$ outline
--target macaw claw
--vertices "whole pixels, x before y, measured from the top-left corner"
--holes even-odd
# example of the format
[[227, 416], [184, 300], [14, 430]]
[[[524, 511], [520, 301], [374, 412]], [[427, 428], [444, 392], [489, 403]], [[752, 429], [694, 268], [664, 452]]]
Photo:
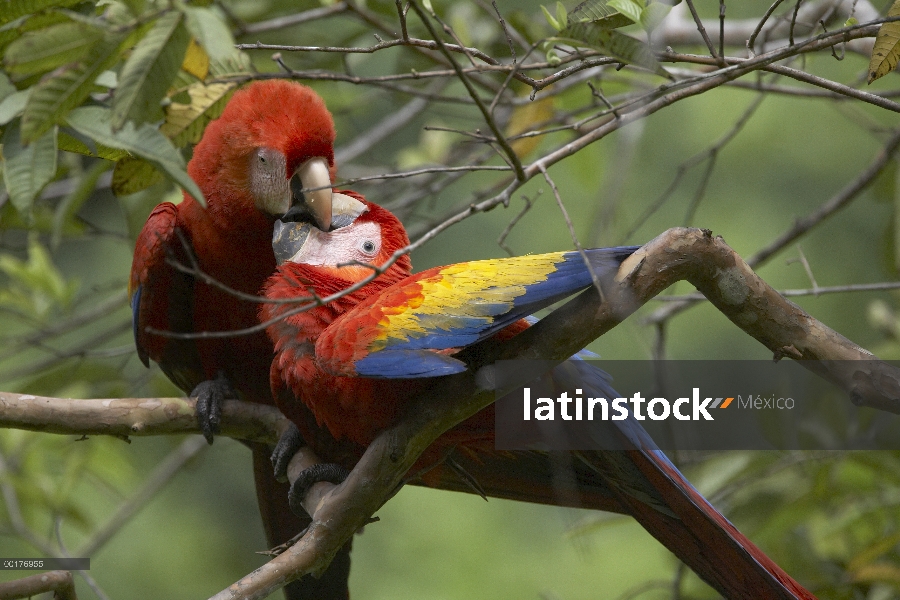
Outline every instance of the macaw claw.
[[209, 444], [213, 443], [214, 435], [219, 433], [223, 403], [227, 399], [237, 399], [238, 395], [222, 371], [215, 379], [202, 382], [193, 389], [190, 396], [197, 398], [196, 408], [197, 420], [202, 433]]
[[302, 471], [298, 477], [292, 484], [289, 491], [289, 504], [292, 511], [299, 516], [308, 516], [302, 504], [307, 492], [316, 483], [325, 481], [336, 485], [342, 483], [350, 473], [347, 469], [335, 463], [320, 463]]
[[300, 448], [307, 444], [295, 424], [291, 423], [281, 436], [278, 442], [274, 448], [270, 459], [273, 464], [275, 478], [281, 482], [287, 481], [287, 470], [290, 461]]

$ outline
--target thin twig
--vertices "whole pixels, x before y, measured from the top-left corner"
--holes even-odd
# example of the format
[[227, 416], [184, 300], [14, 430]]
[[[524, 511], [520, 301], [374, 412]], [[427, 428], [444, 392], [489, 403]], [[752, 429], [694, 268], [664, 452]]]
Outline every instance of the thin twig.
[[756, 55], [754, 46], [757, 37], [762, 30], [766, 22], [776, 9], [785, 0], [775, 0], [775, 2], [768, 8], [751, 35], [747, 41], [746, 45], [751, 58]]
[[540, 165], [540, 169], [546, 182], [550, 187], [554, 197], [569, 231], [573, 244], [580, 255], [583, 262], [591, 277], [592, 282], [600, 297], [602, 303], [604, 300], [604, 294], [599, 277], [595, 271], [584, 249], [580, 243], [572, 221], [566, 209], [555, 183], [544, 166]]
[[712, 58], [718, 59], [719, 57], [695, 8], [692, 0], [685, 0], [695, 22], [698, 30], [702, 37], [709, 51]]

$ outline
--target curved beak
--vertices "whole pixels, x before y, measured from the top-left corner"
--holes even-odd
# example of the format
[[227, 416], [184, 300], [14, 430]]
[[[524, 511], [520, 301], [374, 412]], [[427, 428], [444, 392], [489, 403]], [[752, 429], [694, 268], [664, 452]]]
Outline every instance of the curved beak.
[[332, 194], [330, 175], [327, 160], [318, 156], [302, 164], [294, 173], [290, 180], [291, 198], [291, 207], [281, 218], [281, 222], [304, 221], [313, 222], [321, 231], [328, 231], [332, 225]]
[[[280, 221], [276, 221], [272, 241], [274, 251], [278, 265], [288, 261], [297, 262], [304, 262], [304, 257], [313, 252], [315, 246], [327, 245], [332, 237], [332, 232], [325, 230], [318, 230], [310, 222], [308, 218], [297, 218], [292, 223], [287, 214]], [[332, 224], [334, 232], [353, 223], [360, 215], [368, 210], [364, 203], [348, 195], [337, 193], [332, 193], [331, 198], [333, 213]]]

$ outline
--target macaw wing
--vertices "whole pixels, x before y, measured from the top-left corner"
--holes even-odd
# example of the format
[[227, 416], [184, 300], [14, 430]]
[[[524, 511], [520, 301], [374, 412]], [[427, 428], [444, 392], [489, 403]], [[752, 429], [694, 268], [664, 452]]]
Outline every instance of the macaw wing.
[[149, 333], [148, 328], [164, 331], [181, 332], [192, 331], [194, 281], [192, 277], [175, 269], [167, 259], [173, 259], [186, 263], [189, 242], [177, 233], [177, 213], [175, 205], [163, 202], [153, 210], [137, 240], [129, 284], [135, 341], [140, 359], [148, 367], [150, 359], [157, 362], [169, 378], [181, 389], [188, 392], [205, 379], [197, 347], [193, 340], [181, 340]]
[[591, 271], [578, 252], [563, 252], [470, 262], [430, 269], [399, 282], [363, 302], [330, 325], [316, 342], [316, 361], [326, 370], [337, 375], [392, 378], [409, 378], [445, 375], [465, 371], [465, 364], [449, 355], [453, 349], [466, 347], [490, 336], [513, 323], [592, 284], [591, 269], [601, 280], [615, 272], [623, 260], [638, 247], [617, 247], [587, 250]]

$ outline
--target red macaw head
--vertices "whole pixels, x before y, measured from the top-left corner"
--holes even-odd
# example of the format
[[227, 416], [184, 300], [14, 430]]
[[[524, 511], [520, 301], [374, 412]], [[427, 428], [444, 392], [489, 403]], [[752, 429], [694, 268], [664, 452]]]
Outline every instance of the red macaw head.
[[[333, 194], [333, 230], [325, 231], [315, 226], [307, 220], [286, 223], [276, 222], [273, 244], [277, 262], [282, 264], [287, 262], [311, 266], [352, 283], [359, 281], [371, 275], [373, 270], [364, 265], [383, 266], [394, 252], [408, 245], [409, 239], [400, 221], [389, 211], [357, 195]], [[411, 270], [411, 262], [408, 255], [403, 255], [381, 276], [389, 280], [398, 280], [408, 276]]]
[[293, 208], [298, 213], [307, 212], [323, 231], [331, 228], [332, 183], [335, 169], [333, 147], [335, 136], [333, 120], [322, 99], [309, 87], [282, 80], [257, 81], [236, 92], [220, 117], [208, 126], [201, 141], [195, 148], [188, 172], [201, 188], [208, 200], [210, 213], [226, 213], [229, 219], [239, 218], [254, 209], [269, 216], [280, 217]]

